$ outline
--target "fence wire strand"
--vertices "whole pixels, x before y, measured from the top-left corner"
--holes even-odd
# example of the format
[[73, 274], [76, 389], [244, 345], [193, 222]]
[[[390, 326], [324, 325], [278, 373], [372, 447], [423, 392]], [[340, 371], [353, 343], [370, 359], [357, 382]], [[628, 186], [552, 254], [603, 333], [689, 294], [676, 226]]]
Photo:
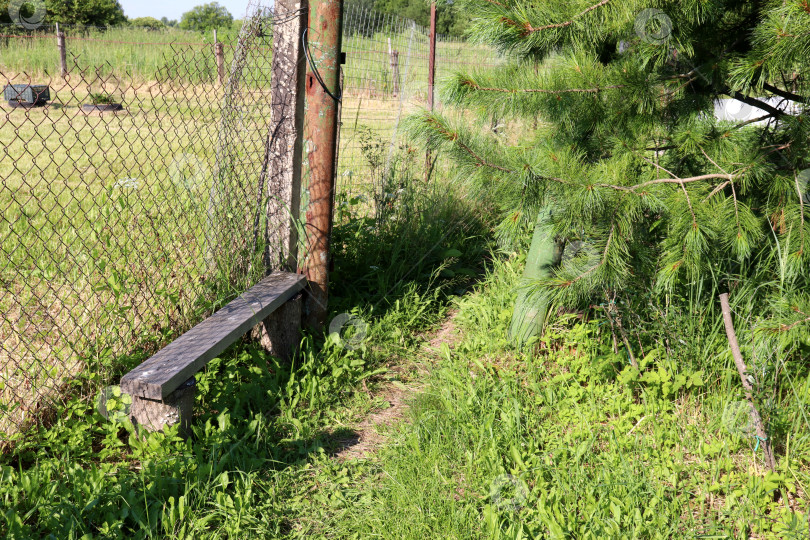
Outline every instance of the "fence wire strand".
[[[427, 107], [430, 32], [412, 21], [388, 14], [381, 14], [350, 3], [344, 13], [343, 49], [346, 54], [341, 122], [340, 156], [337, 182], [339, 199], [363, 198], [368, 200], [369, 209], [392, 204], [405, 176], [421, 176], [423, 172], [415, 170], [424, 167], [424, 154], [418, 153], [416, 147], [403, 137], [399, 129], [400, 120], [410, 113]], [[458, 70], [495, 67], [502, 61], [492, 49], [443, 35], [436, 35], [436, 81]], [[441, 101], [436, 95], [435, 108], [443, 109]]]

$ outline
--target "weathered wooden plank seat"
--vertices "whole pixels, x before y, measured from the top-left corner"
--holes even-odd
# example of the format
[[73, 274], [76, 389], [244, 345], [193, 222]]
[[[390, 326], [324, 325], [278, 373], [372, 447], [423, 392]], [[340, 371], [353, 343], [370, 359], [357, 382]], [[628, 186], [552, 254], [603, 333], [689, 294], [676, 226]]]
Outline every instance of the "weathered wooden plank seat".
[[120, 384], [122, 392], [132, 396], [130, 416], [134, 423], [152, 430], [161, 429], [164, 425], [180, 423], [186, 432], [193, 402], [194, 390], [193, 376], [211, 360], [257, 325], [263, 324], [263, 343], [276, 354], [286, 356], [297, 337], [301, 319], [300, 292], [306, 285], [305, 276], [284, 272], [275, 272], [162, 349], [153, 356], [122, 377]]

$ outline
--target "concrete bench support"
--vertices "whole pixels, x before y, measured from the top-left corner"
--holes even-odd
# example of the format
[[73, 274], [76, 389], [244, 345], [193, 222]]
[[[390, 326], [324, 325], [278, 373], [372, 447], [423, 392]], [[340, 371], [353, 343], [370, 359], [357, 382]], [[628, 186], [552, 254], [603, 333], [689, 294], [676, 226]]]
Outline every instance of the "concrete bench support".
[[302, 317], [303, 299], [303, 294], [299, 293], [289, 300], [252, 330], [251, 337], [259, 342], [264, 349], [286, 363], [291, 363], [294, 356], [300, 344], [300, 329]]
[[196, 390], [196, 384], [194, 378], [187, 381], [163, 400], [156, 400], [134, 396], [130, 411], [130, 419], [136, 426], [140, 426], [149, 431], [156, 431], [161, 430], [166, 426], [172, 426], [180, 424], [180, 433], [184, 436], [190, 435], [190, 423], [193, 413], [193, 407]]

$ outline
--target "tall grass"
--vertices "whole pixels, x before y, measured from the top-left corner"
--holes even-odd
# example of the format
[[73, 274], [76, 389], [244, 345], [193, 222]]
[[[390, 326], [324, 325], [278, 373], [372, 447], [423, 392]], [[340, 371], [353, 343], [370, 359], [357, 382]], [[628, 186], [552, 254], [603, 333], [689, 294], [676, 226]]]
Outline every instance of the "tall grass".
[[[211, 73], [215, 74], [212, 35], [176, 29], [153, 31], [142, 28], [121, 27], [101, 28], [65, 28], [61, 29], [66, 32], [66, 49], [69, 70], [88, 69], [92, 73], [98, 70], [105, 74], [114, 73], [122, 78], [134, 78], [138, 80], [156, 80], [159, 72], [166, 64], [166, 56], [171, 57], [174, 50], [188, 46], [200, 47], [211, 46]], [[42, 31], [26, 32], [16, 26], [0, 26], [0, 35], [13, 37], [0, 37], [0, 70], [33, 75], [59, 74], [59, 60], [55, 34]], [[219, 40], [226, 43], [226, 62], [230, 62], [236, 40], [234, 34], [219, 32]]]
[[[669, 319], [665, 324], [685, 323], [671, 330], [678, 340], [669, 351], [647, 349], [639, 372], [630, 367], [624, 351], [614, 352], [609, 327], [587, 314], [560, 316], [528, 353], [514, 352], [505, 338], [521, 269], [520, 259], [499, 260], [478, 292], [458, 300], [456, 320], [465, 338], [452, 349], [444, 347], [424, 389], [413, 401], [410, 416], [381, 455], [358, 468], [343, 492], [351, 495], [340, 508], [314, 501], [312, 512], [327, 517], [318, 532], [339, 537], [442, 538], [804, 538], [807, 534], [807, 492], [810, 463], [805, 406], [810, 375], [794, 371], [772, 404], [783, 418], [779, 467], [775, 473], [768, 472], [754, 441], [744, 429], [747, 413], [735, 420], [728, 417], [729, 405], [741, 399], [737, 377], [715, 322], [720, 317], [713, 306]], [[701, 344], [688, 343], [701, 334]]]
[[[456, 264], [474, 265], [487, 240], [487, 231], [480, 221], [467, 219], [469, 205], [445, 191], [416, 188], [402, 199], [419, 201], [412, 211], [387, 211], [385, 227], [363, 230], [364, 239], [357, 239], [357, 222], [366, 218], [344, 211], [334, 229], [342, 247], [335, 252], [336, 266], [342, 269], [342, 279], [334, 282], [333, 313], [348, 311], [362, 315], [369, 324], [369, 335], [357, 348], [344, 348], [333, 337], [305, 336], [301, 353], [293, 365], [284, 365], [244, 342], [212, 362], [197, 377], [198, 393], [192, 440], [182, 441], [174, 431], [138, 436], [116, 415], [100, 416], [94, 401], [83, 397], [78, 389], [97, 375], [87, 370], [70, 387], [49, 421], [35, 426], [33, 432], [0, 460], [0, 497], [5, 509], [0, 515], [0, 535], [7, 538], [41, 537], [58, 530], [61, 537], [154, 538], [308, 537], [322, 527], [308, 513], [314, 500], [341, 505], [344, 498], [339, 487], [348, 481], [347, 473], [334, 465], [332, 455], [353, 432], [348, 426], [385, 402], [366, 393], [388, 378], [401, 377], [387, 371], [396, 358], [406, 363], [422, 343], [417, 336], [437, 323], [456, 289], [470, 283], [440, 272]], [[380, 292], [349, 285], [380, 279], [362, 261], [377, 263], [382, 276], [391, 274], [391, 280], [380, 282]], [[468, 224], [449, 232], [430, 217]], [[408, 273], [404, 263], [422, 259], [417, 273]], [[448, 246], [454, 246], [460, 254], [440, 254]]]

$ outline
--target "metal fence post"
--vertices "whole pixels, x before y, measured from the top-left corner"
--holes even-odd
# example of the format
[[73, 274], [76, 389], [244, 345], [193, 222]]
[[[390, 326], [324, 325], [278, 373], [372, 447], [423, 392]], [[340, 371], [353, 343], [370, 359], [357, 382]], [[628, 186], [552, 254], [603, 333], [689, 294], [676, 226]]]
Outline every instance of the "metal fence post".
[[343, 0], [314, 0], [311, 5], [306, 50], [310, 62], [306, 78], [307, 113], [306, 120], [309, 172], [309, 204], [306, 214], [308, 245], [305, 269], [310, 285], [310, 293], [307, 299], [305, 321], [310, 328], [319, 329], [324, 326], [328, 312], [328, 275], [334, 198], [336, 139], [338, 123], [338, 104], [340, 99], [339, 74], [341, 51]]
[[56, 25], [57, 44], [59, 59], [60, 75], [63, 79], [67, 77], [67, 68], [66, 53], [65, 36], [64, 32], [60, 31], [58, 23]]
[[389, 36], [388, 41], [388, 50], [390, 59], [392, 83], [392, 96], [397, 97], [399, 90], [400, 75], [399, 70], [399, 51], [392, 49], [391, 39]]
[[214, 50], [217, 72], [218, 77], [218, 81], [220, 85], [224, 85], [225, 83], [224, 53], [224, 45], [218, 41], [217, 29], [214, 29]]
[[434, 109], [434, 97], [436, 48], [436, 28], [437, 18], [436, 3], [432, 1], [431, 5], [430, 18], [429, 55], [428, 78], [428, 106], [431, 111]]
[[[435, 80], [436, 41], [436, 25], [437, 19], [436, 2], [431, 2], [430, 19], [429, 51], [428, 64], [428, 107], [431, 112], [434, 110]], [[430, 151], [426, 149], [425, 170], [424, 175], [425, 181], [429, 180], [431, 169], [431, 163], [432, 159]]]

